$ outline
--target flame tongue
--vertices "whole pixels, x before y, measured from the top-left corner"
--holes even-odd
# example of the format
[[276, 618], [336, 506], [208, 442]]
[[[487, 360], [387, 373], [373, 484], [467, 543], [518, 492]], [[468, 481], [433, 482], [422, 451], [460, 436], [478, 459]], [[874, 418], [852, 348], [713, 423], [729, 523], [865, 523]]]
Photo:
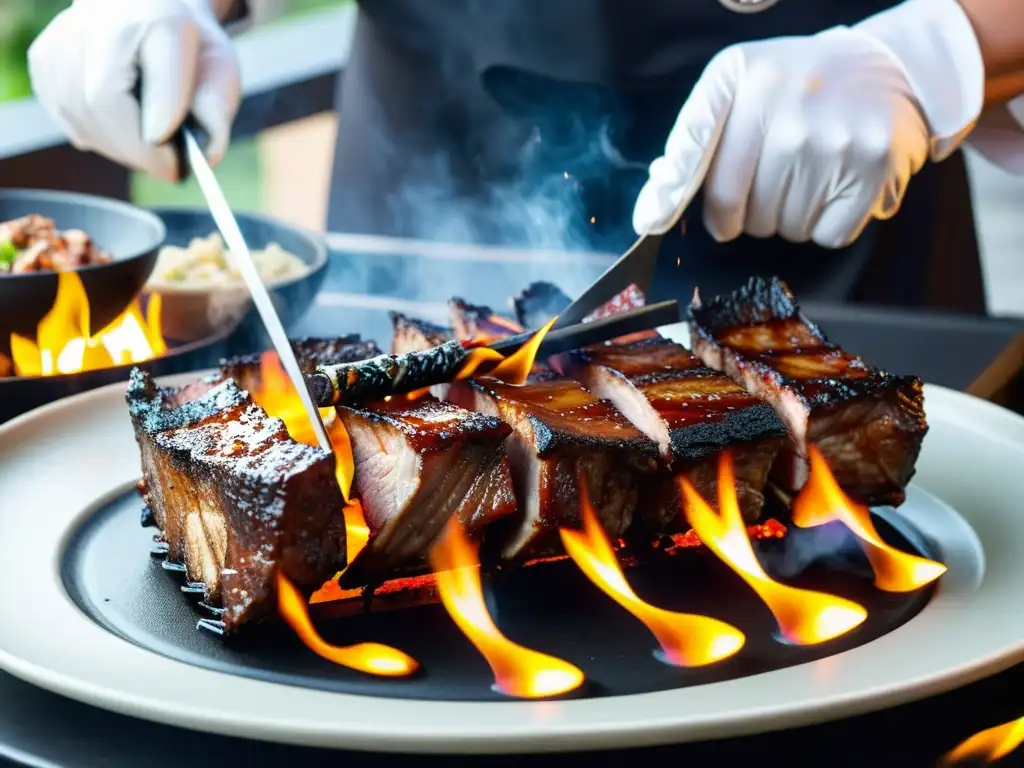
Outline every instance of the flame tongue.
[[922, 557], [903, 552], [885, 543], [878, 534], [867, 507], [855, 503], [841, 490], [820, 450], [812, 445], [809, 450], [810, 471], [808, 481], [793, 502], [792, 517], [794, 524], [800, 527], [812, 527], [838, 520], [862, 541], [875, 574], [875, 585], [884, 592], [908, 592], [918, 589], [939, 578], [947, 570], [945, 565]]
[[685, 477], [680, 478], [687, 519], [705, 545], [747, 582], [772, 612], [784, 637], [793, 644], [804, 645], [818, 644], [842, 635], [864, 622], [867, 611], [857, 603], [832, 595], [783, 585], [770, 578], [757, 560], [741, 517], [735, 491], [731, 454], [725, 450], [720, 460], [718, 478], [720, 516], [716, 514]]
[[166, 345], [160, 333], [159, 319], [160, 305], [158, 297], [152, 297], [148, 309], [148, 317], [144, 318], [136, 300], [115, 320], [95, 336], [90, 336], [90, 309], [85, 289], [77, 273], [70, 271], [57, 273], [58, 287], [54, 304], [38, 325], [35, 341], [11, 333], [11, 350], [16, 376], [48, 376], [94, 370], [117, 365], [143, 362], [165, 353]]
[[582, 671], [565, 661], [518, 645], [502, 635], [487, 611], [482, 592], [476, 547], [469, 540], [456, 518], [451, 519], [444, 534], [431, 550], [430, 561], [435, 572], [438, 590], [445, 608], [460, 629], [487, 660], [495, 676], [495, 688], [508, 695], [524, 698], [541, 698], [557, 695], [577, 688], [585, 680]]
[[1024, 718], [984, 730], [968, 738], [944, 756], [941, 765], [952, 765], [963, 762], [980, 760], [991, 763], [999, 760], [1013, 752], [1024, 740]]
[[659, 642], [667, 660], [678, 666], [695, 667], [717, 662], [734, 654], [745, 645], [745, 637], [739, 630], [724, 622], [708, 617], [673, 612], [661, 609], [643, 602], [628, 585], [609, 541], [598, 521], [590, 501], [585, 482], [581, 475], [580, 482], [581, 511], [583, 520], [583, 531], [560, 529], [561, 539], [567, 552], [577, 565], [603, 592], [645, 624]]
[[510, 384], [520, 385], [525, 383], [533, 366], [540, 346], [545, 336], [558, 319], [557, 315], [541, 328], [520, 348], [493, 368], [488, 375], [492, 376]]
[[498, 351], [485, 347], [474, 347], [469, 350], [467, 358], [458, 372], [455, 377], [456, 380], [462, 380], [470, 378], [479, 369], [483, 366], [488, 366], [494, 363], [500, 363], [505, 359]]
[[[272, 350], [262, 353], [260, 360], [260, 386], [250, 393], [255, 401], [270, 415], [281, 419], [292, 439], [315, 447], [319, 445], [318, 440], [300, 399], [294, 388], [276, 353]], [[333, 408], [321, 408], [320, 412], [326, 424], [336, 459], [336, 479], [346, 504], [342, 511], [346, 525], [347, 561], [351, 561], [366, 544], [370, 534], [359, 502], [350, 498], [351, 485], [354, 475], [354, 462], [350, 441], [343, 424], [336, 416]]]
[[306, 646], [322, 657], [336, 664], [373, 675], [392, 677], [408, 676], [419, 668], [418, 663], [405, 653], [385, 645], [374, 643], [361, 643], [344, 647], [330, 645], [320, 637], [313, 626], [308, 614], [305, 601], [300, 593], [284, 575], [278, 572], [277, 577], [278, 603], [280, 613]]

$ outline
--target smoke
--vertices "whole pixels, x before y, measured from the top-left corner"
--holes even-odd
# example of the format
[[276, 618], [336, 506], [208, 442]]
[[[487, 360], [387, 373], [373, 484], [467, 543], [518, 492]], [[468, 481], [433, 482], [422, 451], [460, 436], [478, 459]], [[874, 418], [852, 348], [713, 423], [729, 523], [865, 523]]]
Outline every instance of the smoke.
[[609, 137], [608, 117], [586, 128], [580, 123], [569, 137], [549, 138], [543, 128], [534, 125], [521, 143], [506, 143], [507, 155], [499, 161], [504, 167], [495, 172], [492, 167], [465, 171], [466, 158], [457, 158], [444, 149], [404, 160], [410, 182], [390, 192], [387, 202], [389, 215], [396, 229], [414, 238], [432, 241], [505, 246], [536, 251], [591, 252], [602, 249], [609, 226], [605, 219], [608, 207], [597, 202], [607, 183], [608, 174], [619, 169], [646, 165], [626, 161]]

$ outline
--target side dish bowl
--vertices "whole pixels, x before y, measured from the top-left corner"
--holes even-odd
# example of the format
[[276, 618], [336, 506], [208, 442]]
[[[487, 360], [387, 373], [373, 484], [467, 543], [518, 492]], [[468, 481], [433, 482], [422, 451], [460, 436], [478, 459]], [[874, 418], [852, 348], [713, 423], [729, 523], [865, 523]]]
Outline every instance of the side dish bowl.
[[[154, 214], [118, 200], [68, 192], [0, 188], [0, 223], [35, 213], [52, 219], [59, 230], [80, 229], [114, 259], [108, 263], [84, 266], [75, 270], [81, 279], [89, 302], [91, 332], [96, 333], [118, 317], [141, 291], [156, 263], [158, 250], [165, 238], [164, 223]], [[52, 307], [57, 295], [58, 273], [52, 270], [0, 275], [0, 349], [7, 349], [11, 332], [34, 338], [39, 323]]]
[[[227, 327], [242, 331], [244, 326], [260, 324], [247, 288], [242, 282], [203, 282], [194, 280], [178, 283], [161, 279], [154, 273], [145, 289], [148, 294], [160, 296], [161, 306], [161, 332], [166, 338], [184, 342], [208, 337]], [[325, 278], [327, 263], [327, 248], [322, 238], [308, 231], [259, 214], [237, 213], [236, 218], [248, 246], [255, 251], [263, 250], [274, 244], [300, 260], [305, 267], [300, 273], [266, 281], [266, 285], [285, 327], [290, 328], [309, 310]], [[152, 211], [162, 220], [167, 232], [164, 245], [185, 248], [196, 238], [207, 238], [218, 230], [209, 213], [200, 209], [182, 208], [157, 208]]]

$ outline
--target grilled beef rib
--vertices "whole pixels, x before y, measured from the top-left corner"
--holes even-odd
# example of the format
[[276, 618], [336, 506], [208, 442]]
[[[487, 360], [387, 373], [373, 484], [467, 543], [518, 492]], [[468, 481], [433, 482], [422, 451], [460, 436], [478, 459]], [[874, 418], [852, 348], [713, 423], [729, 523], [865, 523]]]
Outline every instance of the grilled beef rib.
[[168, 563], [182, 565], [196, 589], [201, 583], [205, 603], [222, 608], [223, 631], [229, 632], [273, 610], [276, 574], [279, 570], [308, 595], [344, 566], [346, 546], [341, 494], [335, 479], [335, 457], [289, 438], [282, 421], [270, 417], [232, 380], [207, 379], [180, 389], [160, 389], [146, 372], [133, 368], [126, 397], [135, 435], [140, 449], [143, 478], [139, 486], [166, 543]]
[[697, 292], [689, 310], [694, 351], [710, 366], [729, 374], [750, 392], [771, 404], [789, 429], [791, 450], [782, 452], [774, 477], [787, 491], [797, 491], [806, 480], [807, 443], [814, 443], [820, 448], [838, 482], [845, 492], [863, 504], [902, 504], [927, 430], [922, 381], [915, 376], [897, 376], [872, 366], [830, 342], [818, 326], [803, 316], [788, 286], [777, 278], [751, 278], [745, 286], [705, 302]]

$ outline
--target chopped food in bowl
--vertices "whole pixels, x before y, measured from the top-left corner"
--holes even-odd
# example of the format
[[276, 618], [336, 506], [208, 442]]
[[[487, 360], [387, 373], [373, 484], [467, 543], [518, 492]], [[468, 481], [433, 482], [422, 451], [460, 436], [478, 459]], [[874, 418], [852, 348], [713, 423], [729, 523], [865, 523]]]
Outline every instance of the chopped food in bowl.
[[54, 220], [38, 214], [29, 214], [19, 218], [0, 223], [0, 276], [4, 275], [75, 270], [81, 267], [110, 263], [113, 257], [98, 247], [87, 233], [79, 229], [58, 230]]
[[[167, 245], [160, 250], [156, 266], [149, 280], [149, 287], [159, 289], [170, 288], [197, 289], [201, 290], [220, 286], [234, 288], [245, 285], [238, 267], [218, 232], [204, 237], [196, 237], [185, 247]], [[252, 249], [252, 255], [264, 283], [271, 284], [305, 275], [309, 270], [308, 264], [276, 243], [270, 243], [265, 249]]]

